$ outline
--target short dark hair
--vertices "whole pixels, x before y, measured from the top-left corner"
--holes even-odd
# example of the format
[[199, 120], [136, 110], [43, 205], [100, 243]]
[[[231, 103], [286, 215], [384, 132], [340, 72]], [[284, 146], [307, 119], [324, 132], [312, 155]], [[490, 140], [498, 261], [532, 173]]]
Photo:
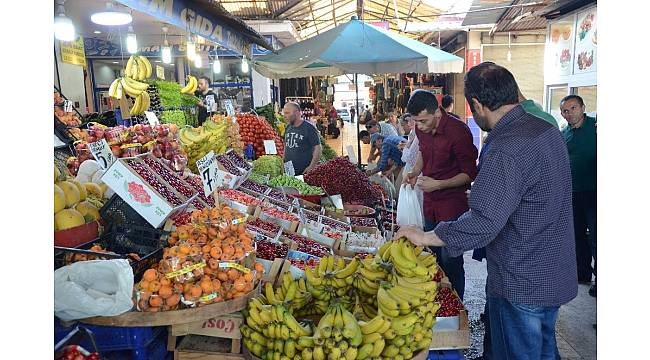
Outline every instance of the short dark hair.
[[199, 79], [202, 79], [206, 81], [209, 86], [211, 83], [210, 77], [209, 79], [207, 76], [200, 76]]
[[429, 91], [418, 89], [412, 93], [407, 105], [407, 110], [409, 114], [415, 115], [419, 115], [423, 110], [427, 110], [428, 114], [433, 114], [438, 108], [438, 103], [437, 99], [433, 93]]
[[472, 99], [476, 99], [481, 104], [487, 107], [490, 111], [494, 111], [499, 108], [505, 105], [518, 104], [518, 86], [511, 72], [505, 68], [490, 62], [485, 62], [471, 68], [465, 76], [464, 83], [464, 89], [465, 97], [470, 106], [470, 110], [474, 111]]
[[561, 105], [567, 101], [574, 99], [577, 100], [580, 105], [580, 106], [584, 106], [584, 102], [582, 98], [580, 96], [576, 95], [569, 95], [567, 96], [566, 96], [561, 100], [560, 105]]
[[403, 122], [408, 122], [410, 117], [411, 117], [411, 114], [409, 113], [404, 113], [403, 115], [402, 113], [401, 120]]
[[368, 121], [365, 125], [366, 129], [369, 129], [370, 128], [378, 125], [378, 122], [374, 120], [370, 120], [372, 121]]
[[366, 137], [370, 137], [370, 133], [366, 130], [362, 130], [361, 132], [360, 130], [359, 137], [360, 139]]
[[450, 105], [454, 103], [454, 100], [452, 96], [447, 94], [442, 97], [441, 106], [445, 109], [449, 107]]

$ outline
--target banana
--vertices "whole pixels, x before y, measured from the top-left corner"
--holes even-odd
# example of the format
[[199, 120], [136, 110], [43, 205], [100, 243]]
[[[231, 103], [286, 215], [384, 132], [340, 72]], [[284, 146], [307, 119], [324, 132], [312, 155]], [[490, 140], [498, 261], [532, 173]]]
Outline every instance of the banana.
[[368, 358], [372, 352], [373, 348], [374, 350], [374, 345], [372, 344], [365, 344], [359, 348], [357, 354], [357, 358], [358, 360], [362, 360]]
[[340, 306], [336, 306], [335, 309], [334, 322], [334, 326], [339, 329], [343, 329], [345, 325], [344, 322], [342, 314], [341, 307]]
[[382, 306], [387, 309], [397, 310], [399, 309], [399, 305], [397, 301], [390, 296], [389, 295], [384, 287], [380, 287], [378, 290], [377, 296], [377, 300], [379, 305]]
[[415, 262], [410, 260], [405, 257], [402, 251], [402, 244], [404, 243], [404, 239], [400, 239], [398, 243], [394, 244], [390, 249], [390, 255], [393, 263], [397, 268], [410, 269], [414, 268], [417, 264]]
[[364, 322], [362, 325], [362, 322], [359, 322], [360, 327], [362, 332], [362, 334], [367, 335], [376, 332], [383, 326], [386, 321], [383, 317], [379, 316], [377, 316], [373, 318], [368, 322]]
[[121, 83], [122, 82], [118, 82], [115, 94], [115, 98], [118, 100], [120, 100], [122, 97], [124, 92], [123, 87]]
[[344, 358], [347, 360], [355, 360], [357, 357], [358, 353], [358, 349], [355, 347], [351, 347], [345, 350], [344, 351]]
[[190, 93], [194, 85], [193, 83], [193, 79], [195, 79], [193, 76], [189, 75], [188, 78], [188, 80], [185, 86], [180, 91], [181, 93], [186, 94]]
[[398, 295], [392, 295], [398, 293], [395, 291], [395, 287], [390, 289], [386, 290], [386, 294], [398, 303], [398, 307], [400, 311], [400, 312], [404, 312], [407, 313], [411, 311], [411, 304], [408, 299]]
[[354, 347], [358, 346], [362, 343], [363, 335], [357, 321], [351, 313], [346, 310], [342, 309], [342, 315], [345, 326], [343, 330], [343, 335], [350, 340], [350, 345]]
[[429, 274], [429, 272], [427, 268], [417, 263], [416, 267], [412, 269], [413, 273], [417, 276], [428, 276]]
[[383, 304], [382, 302], [378, 302], [378, 314], [381, 314], [385, 315], [389, 317], [396, 317], [400, 315], [399, 311], [398, 309], [394, 309], [386, 308]]
[[197, 89], [198, 85], [198, 79], [194, 77], [193, 78], [193, 86], [190, 93], [193, 94], [194, 94]]
[[143, 99], [142, 112], [140, 113], [144, 113], [144, 111], [148, 110], [150, 106], [150, 102], [151, 103], [149, 94], [145, 91], [140, 95], [144, 98]]
[[133, 88], [127, 81], [128, 78], [124, 77], [122, 77], [120, 81], [120, 82], [125, 93], [130, 96], [134, 98], [138, 97], [142, 91], [143, 90], [138, 90]]
[[399, 317], [396, 317], [391, 320], [391, 328], [395, 330], [396, 332], [402, 330], [403, 330], [412, 326], [418, 321], [418, 317], [416, 314], [412, 313], [407, 315]]
[[399, 354], [404, 356], [404, 359], [408, 359], [412, 357], [412, 352], [409, 346], [402, 346], [401, 348], [400, 346]]
[[132, 88], [136, 90], [144, 91], [148, 89], [149, 85], [146, 83], [140, 82], [129, 78], [125, 78], [125, 80], [129, 85]]
[[399, 336], [403, 336], [411, 334], [413, 331], [415, 326], [413, 325], [410, 326], [405, 328], [400, 328], [399, 330], [395, 330], [395, 333]]
[[372, 271], [362, 266], [363, 267], [359, 267], [357, 271], [363, 276], [363, 278], [373, 281], [383, 279], [387, 276], [385, 272], [381, 270], [377, 271]]
[[313, 360], [313, 350], [310, 348], [305, 347], [302, 351], [301, 354], [303, 360]]
[[391, 344], [391, 345], [386, 346], [383, 350], [381, 354], [384, 357], [392, 358], [399, 354], [399, 348]]
[[384, 322], [382, 325], [377, 331], [378, 332], [381, 334], [383, 334], [391, 328], [391, 323], [389, 320], [385, 319], [384, 318]]
[[119, 81], [120, 80], [116, 79], [110, 85], [108, 93], [110, 97], [116, 98], [117, 91], [117, 87], [119, 83]]
[[267, 299], [270, 304], [277, 304], [281, 303], [281, 301], [275, 297], [275, 293], [273, 287], [269, 281], [265, 285], [265, 295]]
[[313, 352], [313, 360], [325, 360], [325, 355], [322, 346], [315, 346]]
[[317, 273], [319, 277], [323, 277], [325, 274], [327, 270], [327, 262], [325, 258], [323, 258], [319, 263], [318, 267], [317, 268]]
[[436, 256], [432, 254], [427, 252], [424, 252], [418, 256], [419, 261], [420, 259], [421, 264], [427, 267], [429, 267], [433, 265], [437, 262]]
[[302, 327], [300, 324], [291, 314], [287, 313], [285, 313], [284, 321], [287, 327], [292, 331], [302, 337], [303, 336], [307, 336], [311, 335], [311, 331], [307, 328]]
[[337, 347], [333, 347], [330, 351], [327, 357], [328, 359], [329, 360], [339, 360], [341, 357], [341, 349]]
[[382, 352], [385, 347], [385, 340], [382, 338], [380, 338], [380, 339], [373, 343], [373, 349], [371, 353], [370, 354], [371, 357], [376, 357], [380, 356]]
[[384, 333], [383, 332], [383, 337], [387, 340], [391, 340], [396, 338], [397, 336], [397, 335], [395, 331], [396, 330], [390, 329], [389, 330]]
[[[343, 268], [335, 273], [334, 277], [338, 279], [345, 279], [349, 277], [357, 270], [359, 262], [356, 258], [353, 258], [348, 265]], [[338, 258], [341, 260], [342, 262], [342, 258]]]
[[435, 323], [435, 316], [432, 314], [434, 313], [427, 313], [425, 316], [423, 323], [422, 321], [422, 326], [429, 328], [431, 328]]
[[401, 295], [407, 297], [416, 297], [422, 299], [426, 299], [427, 295], [431, 293], [421, 289], [415, 289], [410, 287], [406, 287], [398, 283], [395, 287], [397, 292], [400, 292]]
[[404, 257], [408, 260], [412, 262], [416, 262], [417, 258], [413, 251], [413, 247], [411, 245], [410, 241], [400, 241], [401, 252]]
[[383, 339], [382, 335], [379, 333], [375, 332], [375, 333], [368, 334], [363, 336], [362, 344], [366, 344], [371, 343], [373, 344], [381, 339]]
[[294, 300], [296, 296], [298, 288], [298, 284], [295, 282], [291, 282], [291, 283], [283, 300], [289, 302]]
[[[307, 283], [312, 285], [314, 286], [318, 286], [322, 284], [323, 279], [320, 277], [316, 277], [316, 276], [313, 272], [313, 270], [309, 267], [305, 267], [305, 277], [307, 281]], [[322, 261], [319, 265], [319, 269], [320, 271], [320, 266], [323, 262]]]
[[135, 116], [133, 115], [138, 115], [142, 113], [143, 99], [142, 94], [141, 94], [137, 96], [133, 105], [130, 111], [130, 115]]
[[343, 340], [343, 336], [340, 328], [334, 327], [332, 330], [332, 338], [336, 343], [340, 342]]
[[293, 340], [286, 340], [284, 344], [284, 354], [291, 359], [293, 359], [296, 354], [296, 350], [295, 343]]
[[405, 336], [397, 336], [396, 338], [391, 341], [391, 344], [397, 347], [402, 347], [406, 342]]
[[146, 69], [145, 79], [146, 78], [150, 78], [152, 75], [152, 66], [148, 59], [143, 56], [138, 56], [139, 60], [145, 65]]
[[298, 344], [300, 347], [307, 348], [313, 348], [314, 346], [314, 337], [312, 336], [301, 336], [298, 340]]
[[128, 60], [126, 66], [125, 65], [124, 75], [128, 77], [131, 77], [132, 75], [131, 71], [133, 66], [134, 58], [132, 55]]
[[390, 296], [400, 303], [402, 307], [404, 302], [409, 305], [404, 307], [408, 308], [420, 306], [421, 302], [421, 298], [408, 296], [399, 291], [401, 289], [396, 286], [388, 290], [387, 291]]
[[147, 70], [146, 66], [139, 56], [135, 56], [135, 61], [138, 66], [138, 74], [137, 79], [141, 81], [142, 80], [144, 80], [147, 74]]
[[338, 271], [336, 272], [343, 270], [346, 266], [344, 259], [341, 257], [339, 257], [336, 261], [335, 269], [334, 270]]
[[433, 292], [437, 291], [438, 284], [434, 281], [413, 282], [413, 278], [397, 277], [397, 284], [401, 287], [412, 288], [410, 289], [418, 290], [433, 291]]

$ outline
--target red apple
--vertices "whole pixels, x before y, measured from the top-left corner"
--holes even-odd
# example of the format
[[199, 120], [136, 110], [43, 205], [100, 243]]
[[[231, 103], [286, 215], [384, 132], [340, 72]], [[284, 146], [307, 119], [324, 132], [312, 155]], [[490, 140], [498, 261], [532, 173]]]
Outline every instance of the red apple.
[[104, 139], [105, 132], [104, 129], [97, 127], [94, 130], [95, 137], [99, 140]]

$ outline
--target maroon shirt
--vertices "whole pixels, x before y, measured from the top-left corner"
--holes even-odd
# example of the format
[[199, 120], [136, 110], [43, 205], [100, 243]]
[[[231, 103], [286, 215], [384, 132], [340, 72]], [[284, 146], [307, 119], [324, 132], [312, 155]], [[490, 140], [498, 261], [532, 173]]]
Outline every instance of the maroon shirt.
[[[419, 149], [422, 154], [423, 164], [422, 175], [438, 180], [444, 180], [449, 179], [461, 173], [468, 175], [473, 181], [477, 174], [477, 163], [478, 151], [473, 144], [473, 138], [468, 126], [459, 120], [442, 111], [442, 115], [434, 135], [425, 134], [416, 127], [416, 132], [419, 142]], [[451, 188], [430, 192], [424, 192], [424, 216], [427, 220], [436, 222], [452, 220], [469, 210], [467, 197], [465, 193], [470, 187], [470, 183], [461, 187]]]

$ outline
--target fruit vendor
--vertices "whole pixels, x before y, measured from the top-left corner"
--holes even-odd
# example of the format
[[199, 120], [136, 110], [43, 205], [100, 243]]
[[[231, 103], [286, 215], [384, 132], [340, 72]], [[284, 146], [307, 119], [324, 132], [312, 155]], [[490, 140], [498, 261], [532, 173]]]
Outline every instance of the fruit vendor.
[[559, 308], [577, 296], [577, 277], [573, 228], [571, 173], [568, 154], [562, 135], [552, 125], [538, 117], [529, 114], [519, 105], [516, 80], [508, 70], [493, 63], [482, 63], [469, 70], [465, 78], [465, 96], [477, 124], [484, 131], [489, 132], [481, 152], [478, 174], [472, 186], [469, 202], [470, 209], [456, 220], [441, 222], [429, 233], [406, 225], [397, 232], [396, 237], [406, 237], [415, 244], [442, 247], [452, 256], [462, 256], [463, 252], [485, 246], [487, 254], [487, 296], [490, 342], [493, 353], [500, 359], [502, 354], [512, 354], [513, 359], [555, 359], [559, 357], [555, 336], [555, 326]]
[[[476, 162], [478, 151], [474, 145], [471, 132], [466, 124], [447, 114], [444, 110], [439, 108], [437, 99], [433, 93], [422, 90], [414, 91], [406, 107], [416, 124], [415, 131], [419, 144], [419, 151], [415, 164], [404, 180], [413, 186], [417, 185], [423, 192], [423, 213], [425, 221], [425, 231], [433, 230], [439, 222], [454, 220], [468, 210], [468, 200], [465, 193], [469, 188], [477, 173]], [[436, 248], [432, 250], [437, 254], [441, 266], [462, 299], [464, 294], [465, 283], [464, 262], [462, 254], [451, 256], [445, 248]]]
[[283, 114], [287, 124], [285, 132], [285, 143], [284, 162], [291, 161], [293, 165], [296, 176], [304, 174], [316, 166], [320, 158], [322, 149], [320, 142], [320, 137], [317, 129], [302, 118], [300, 106], [296, 103], [292, 102], [287, 102], [283, 109]]
[[400, 189], [402, 178], [401, 173], [405, 164], [402, 160], [402, 150], [398, 147], [407, 140], [400, 136], [392, 135], [385, 137], [378, 133], [374, 133], [371, 137], [370, 141], [374, 147], [381, 149], [380, 159], [376, 168], [367, 171], [367, 175], [370, 176], [380, 172], [385, 176], [392, 177], [396, 189]]
[[208, 116], [208, 113], [206, 97], [212, 96], [214, 101], [217, 102], [217, 95], [209, 88], [210, 84], [210, 79], [205, 76], [201, 76], [198, 80], [198, 88], [195, 94], [199, 99], [200, 101], [198, 105], [198, 112], [197, 116], [199, 125], [200, 126], [204, 123]]
[[[585, 115], [585, 105], [582, 98], [576, 95], [568, 95], [560, 103], [561, 114], [568, 123], [562, 132], [565, 140], [569, 155], [572, 177], [572, 192], [573, 214], [578, 281], [589, 284], [591, 283], [592, 275], [596, 273], [596, 169], [597, 162], [596, 151], [596, 118]], [[591, 296], [596, 296], [596, 284], [588, 291]], [[592, 256], [594, 261], [593, 270], [591, 264]]]

